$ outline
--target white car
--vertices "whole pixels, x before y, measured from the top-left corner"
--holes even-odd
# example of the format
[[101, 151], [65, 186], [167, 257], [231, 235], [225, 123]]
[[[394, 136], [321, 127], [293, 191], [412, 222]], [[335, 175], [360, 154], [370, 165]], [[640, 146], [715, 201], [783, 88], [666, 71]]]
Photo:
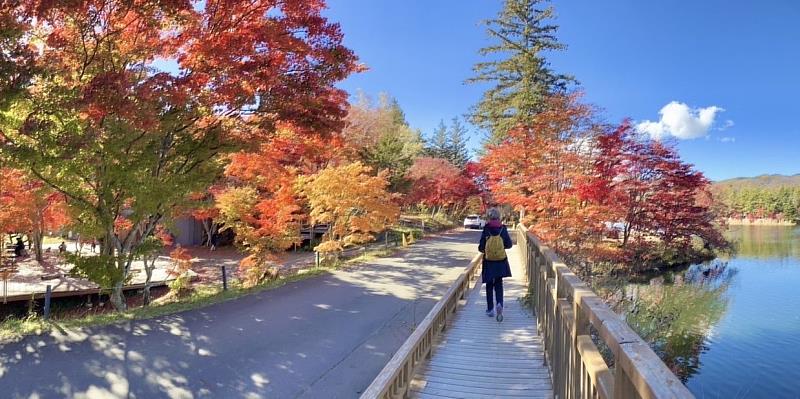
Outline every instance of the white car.
[[486, 223], [479, 215], [468, 215], [464, 220], [463, 225], [465, 229], [483, 229]]

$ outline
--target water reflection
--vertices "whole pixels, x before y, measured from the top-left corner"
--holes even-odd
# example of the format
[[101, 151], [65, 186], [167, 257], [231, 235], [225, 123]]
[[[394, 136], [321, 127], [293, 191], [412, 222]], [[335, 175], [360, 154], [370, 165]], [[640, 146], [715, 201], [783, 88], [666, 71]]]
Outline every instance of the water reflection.
[[712, 262], [665, 274], [595, 283], [596, 288], [655, 350], [698, 398], [800, 398], [800, 368], [796, 365], [800, 356], [800, 231], [799, 227], [753, 226], [733, 226], [727, 234], [736, 244], [738, 252]]
[[726, 235], [728, 239], [735, 243], [736, 251], [736, 257], [741, 258], [763, 259], [784, 258], [800, 258], [800, 231], [796, 227], [788, 226], [731, 226]]
[[728, 304], [726, 293], [737, 271], [721, 260], [698, 265], [694, 265], [683, 270], [655, 276], [641, 277], [635, 280], [623, 279], [602, 282], [596, 288], [618, 313], [625, 315], [627, 322], [654, 350], [684, 383], [700, 369], [700, 355], [709, 349], [708, 340], [713, 336], [714, 328], [725, 314]]

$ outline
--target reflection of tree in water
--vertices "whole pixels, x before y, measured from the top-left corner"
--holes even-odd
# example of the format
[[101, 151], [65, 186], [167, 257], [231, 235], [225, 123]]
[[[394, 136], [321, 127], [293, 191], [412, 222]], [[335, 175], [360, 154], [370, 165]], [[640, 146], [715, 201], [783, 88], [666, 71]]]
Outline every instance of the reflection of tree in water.
[[785, 258], [789, 257], [800, 258], [800, 228], [788, 226], [731, 226], [725, 237], [735, 243], [737, 257], [761, 259], [770, 258]]
[[653, 349], [679, 378], [685, 383], [699, 368], [699, 356], [710, 348], [705, 344], [715, 325], [719, 322], [727, 307], [727, 299], [724, 295], [737, 270], [727, 267], [727, 263], [715, 262], [708, 264], [692, 266], [680, 273], [668, 273], [649, 279], [649, 284], [633, 283], [629, 281], [617, 281], [611, 284], [605, 284], [598, 289], [617, 312], [624, 314], [628, 323]]

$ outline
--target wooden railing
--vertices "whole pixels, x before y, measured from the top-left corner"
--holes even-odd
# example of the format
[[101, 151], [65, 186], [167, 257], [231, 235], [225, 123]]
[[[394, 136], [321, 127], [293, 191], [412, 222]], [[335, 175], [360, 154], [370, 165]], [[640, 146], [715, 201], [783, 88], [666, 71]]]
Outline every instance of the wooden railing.
[[460, 275], [438, 303], [433, 307], [426, 317], [398, 350], [372, 383], [361, 395], [361, 399], [373, 399], [404, 398], [418, 366], [426, 359], [430, 357], [436, 338], [447, 326], [448, 322], [459, 306], [459, 301], [465, 299], [470, 288], [470, 283], [475, 280], [481, 265], [482, 255], [477, 255]]
[[[641, 398], [692, 398], [694, 397], [644, 341], [579, 278], [565, 265], [553, 251], [543, 244], [521, 224], [517, 229], [517, 242], [521, 249], [529, 292], [532, 293], [538, 329], [544, 340], [545, 360], [550, 367], [555, 398], [600, 398], [604, 399]], [[596, 337], [608, 347], [614, 358], [614, 369], [610, 370], [592, 339], [590, 326], [594, 328]]]

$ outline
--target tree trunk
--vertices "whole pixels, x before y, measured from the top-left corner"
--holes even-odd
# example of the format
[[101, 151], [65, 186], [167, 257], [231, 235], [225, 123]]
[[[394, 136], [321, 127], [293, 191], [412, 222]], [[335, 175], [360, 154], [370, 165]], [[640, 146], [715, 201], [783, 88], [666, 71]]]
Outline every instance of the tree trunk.
[[123, 288], [123, 281], [119, 281], [113, 286], [112, 291], [110, 296], [110, 300], [117, 311], [124, 311], [128, 308], [125, 299], [124, 301]]
[[205, 218], [207, 219], [203, 219], [202, 224], [204, 230], [205, 236], [205, 246], [210, 248], [211, 244], [212, 233], [211, 231], [212, 227], [210, 218]]
[[153, 257], [153, 259], [149, 267], [147, 259], [144, 259], [144, 265], [146, 276], [145, 284], [143, 291], [143, 305], [148, 306], [151, 301], [151, 292], [150, 294], [152, 273], [155, 267], [155, 263], [157, 259], [157, 255]]
[[42, 246], [43, 248], [44, 225], [43, 216], [39, 214], [38, 219], [34, 224], [34, 228], [31, 233], [32, 237], [28, 237], [33, 240], [33, 247], [35, 258], [38, 263], [42, 263], [44, 261], [43, 257], [43, 253]]
[[43, 231], [34, 231], [32, 234], [33, 244], [33, 248], [35, 255], [36, 261], [40, 263], [44, 262], [43, 255]]
[[[117, 311], [125, 311], [127, 307], [123, 292], [124, 284], [128, 274], [128, 265], [129, 263], [127, 254], [120, 242], [118, 237], [113, 233], [113, 225], [106, 233], [105, 251], [107, 251], [111, 255], [115, 255], [117, 268], [122, 271], [122, 277], [120, 281], [115, 282], [112, 288], [112, 292], [110, 296], [110, 300]], [[133, 229], [132, 231], [128, 234], [133, 234]]]
[[623, 249], [626, 245], [629, 239], [631, 232], [631, 226], [632, 225], [628, 224], [624, 226], [623, 235], [623, 241], [621, 246]]

